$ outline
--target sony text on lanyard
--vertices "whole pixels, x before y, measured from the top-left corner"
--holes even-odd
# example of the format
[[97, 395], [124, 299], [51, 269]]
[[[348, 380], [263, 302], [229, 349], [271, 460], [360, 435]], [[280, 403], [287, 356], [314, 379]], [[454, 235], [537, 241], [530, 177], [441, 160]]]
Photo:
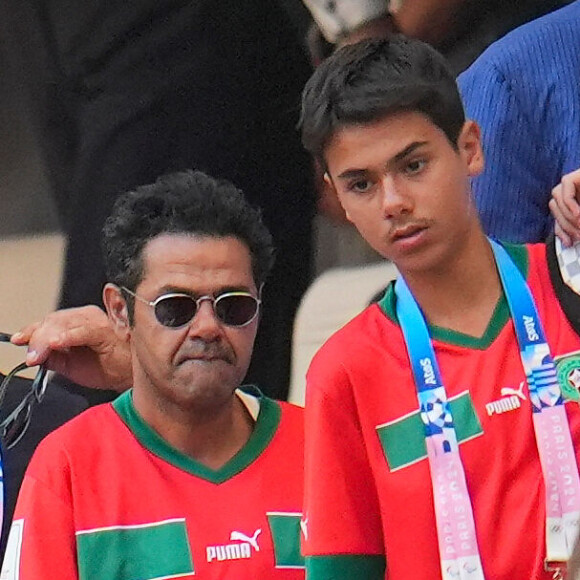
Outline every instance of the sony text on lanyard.
[[[515, 329], [532, 404], [534, 429], [546, 491], [546, 569], [558, 571], [558, 563], [568, 561], [578, 533], [578, 522], [580, 514], [580, 481], [566, 414], [554, 364], [534, 302], [525, 280], [502, 246], [490, 240]], [[407, 347], [417, 391], [420, 412], [425, 428], [425, 439], [432, 480], [442, 575], [444, 580], [460, 579], [485, 580], [478, 547], [473, 512], [452, 416], [426, 322], [404, 279], [400, 277], [395, 284], [397, 299], [397, 314]]]

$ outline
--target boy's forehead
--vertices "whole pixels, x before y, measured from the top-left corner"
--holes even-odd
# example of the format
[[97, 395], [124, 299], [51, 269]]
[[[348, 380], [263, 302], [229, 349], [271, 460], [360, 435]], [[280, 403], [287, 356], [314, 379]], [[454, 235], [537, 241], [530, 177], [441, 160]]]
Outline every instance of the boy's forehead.
[[342, 160], [348, 157], [355, 165], [358, 161], [368, 160], [369, 155], [374, 155], [386, 157], [385, 161], [395, 160], [406, 155], [421, 146], [432, 144], [439, 144], [446, 147], [450, 145], [443, 131], [426, 115], [417, 111], [400, 111], [366, 123], [352, 123], [344, 124], [335, 130], [325, 144], [323, 151], [323, 155], [326, 167], [338, 158]]

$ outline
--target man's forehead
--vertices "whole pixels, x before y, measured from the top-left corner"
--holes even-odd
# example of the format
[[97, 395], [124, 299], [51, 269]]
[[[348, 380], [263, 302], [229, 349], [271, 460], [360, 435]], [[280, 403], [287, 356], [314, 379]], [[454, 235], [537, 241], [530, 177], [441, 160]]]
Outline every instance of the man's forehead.
[[236, 246], [244, 248], [249, 255], [250, 251], [245, 242], [237, 237], [229, 234], [225, 235], [201, 233], [177, 232], [164, 232], [157, 235], [146, 242], [143, 251], [144, 255], [153, 253], [170, 251], [174, 249], [178, 250], [186, 247], [193, 248], [198, 247], [200, 248], [219, 245], [230, 246]]
[[173, 280], [184, 280], [212, 277], [240, 285], [253, 284], [252, 260], [249, 248], [244, 242], [233, 236], [215, 236], [167, 233], [157, 236], [148, 242], [143, 249], [143, 282], [154, 276], [157, 283], [174, 284]]

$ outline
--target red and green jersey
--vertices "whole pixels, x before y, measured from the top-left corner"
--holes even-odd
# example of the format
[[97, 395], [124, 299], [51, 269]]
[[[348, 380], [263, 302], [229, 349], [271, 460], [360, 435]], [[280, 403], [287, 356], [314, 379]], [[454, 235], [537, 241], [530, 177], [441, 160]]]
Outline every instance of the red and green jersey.
[[41, 443], [27, 470], [17, 504], [1, 577], [5, 580], [132, 580], [165, 579], [250, 580], [265, 579], [296, 580], [304, 578], [304, 564], [300, 554], [300, 529], [303, 482], [303, 409], [259, 396], [260, 408], [252, 435], [243, 449], [219, 470], [211, 470], [173, 449], [143, 421], [133, 408], [131, 392], [126, 392], [112, 404], [91, 408], [50, 435]]
[[[308, 579], [431, 580], [441, 577], [431, 478], [416, 393], [404, 340], [395, 313], [395, 296], [392, 286], [379, 304], [372, 305], [328, 341], [315, 358], [307, 376], [305, 484], [305, 515], [307, 531], [304, 547]], [[484, 336], [476, 338], [432, 326], [430, 332], [451, 407], [472, 504], [479, 547], [486, 579], [494, 580], [549, 580], [553, 575], [544, 571], [545, 543], [545, 497], [543, 477], [534, 432], [530, 402], [519, 350], [505, 297], [501, 297]], [[558, 357], [558, 378], [571, 384], [580, 373], [580, 341], [562, 313], [549, 278], [544, 245], [506, 248], [528, 279], [553, 355]], [[566, 407], [578, 459], [580, 448], [580, 410], [577, 403], [567, 402]]]

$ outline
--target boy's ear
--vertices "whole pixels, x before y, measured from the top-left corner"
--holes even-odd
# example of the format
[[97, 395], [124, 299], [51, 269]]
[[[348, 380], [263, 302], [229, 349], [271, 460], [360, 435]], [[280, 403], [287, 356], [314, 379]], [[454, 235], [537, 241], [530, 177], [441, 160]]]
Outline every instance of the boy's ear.
[[115, 333], [119, 339], [124, 340], [128, 339], [130, 331], [130, 324], [126, 300], [120, 288], [113, 283], [107, 283], [103, 290], [103, 301], [109, 318], [112, 323]]
[[477, 123], [472, 120], [466, 120], [463, 126], [457, 141], [459, 154], [461, 155], [467, 167], [468, 175], [472, 177], [480, 174], [484, 168], [484, 157], [481, 139], [481, 131]]
[[323, 184], [321, 188], [319, 194], [321, 198], [319, 202], [319, 208], [322, 208], [324, 213], [338, 222], [352, 221], [347, 210], [343, 207], [332, 179], [326, 170], [323, 175]]

